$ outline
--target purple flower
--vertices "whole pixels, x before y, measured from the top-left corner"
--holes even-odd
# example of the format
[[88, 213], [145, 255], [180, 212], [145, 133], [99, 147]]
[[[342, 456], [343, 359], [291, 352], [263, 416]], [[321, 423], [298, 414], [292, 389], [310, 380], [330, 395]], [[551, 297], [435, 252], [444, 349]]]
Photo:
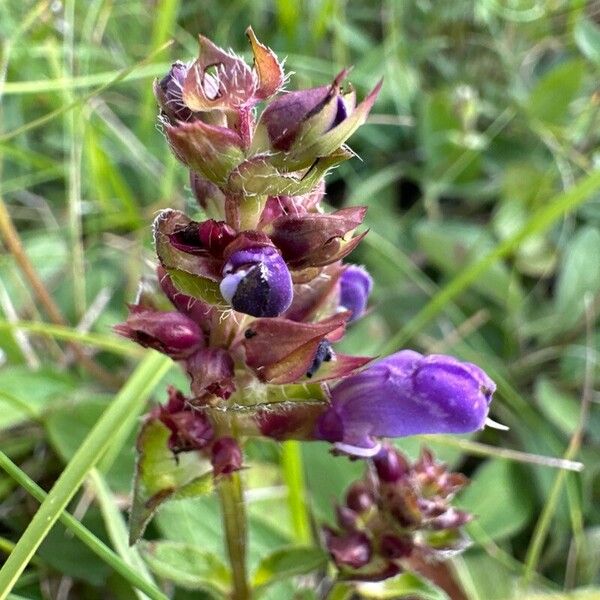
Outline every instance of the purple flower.
[[235, 252], [230, 256], [223, 269], [223, 279], [220, 285], [220, 290], [223, 297], [237, 311], [257, 317], [275, 317], [283, 313], [290, 306], [293, 296], [293, 287], [291, 277], [285, 261], [275, 248], [268, 246], [243, 249]]
[[404, 350], [388, 357], [359, 373], [345, 379], [333, 388], [330, 406], [317, 423], [315, 436], [333, 443], [339, 450], [357, 455], [370, 456], [377, 454], [380, 446], [375, 437], [402, 437], [420, 434], [445, 433], [458, 434], [472, 432], [483, 428], [496, 385], [477, 365], [462, 362], [450, 356], [440, 355], [424, 356], [414, 351]]
[[354, 265], [350, 265], [344, 271], [340, 279], [340, 306], [352, 312], [350, 321], [354, 321], [363, 315], [366, 309], [368, 299], [372, 289], [373, 281], [371, 277], [364, 267]]

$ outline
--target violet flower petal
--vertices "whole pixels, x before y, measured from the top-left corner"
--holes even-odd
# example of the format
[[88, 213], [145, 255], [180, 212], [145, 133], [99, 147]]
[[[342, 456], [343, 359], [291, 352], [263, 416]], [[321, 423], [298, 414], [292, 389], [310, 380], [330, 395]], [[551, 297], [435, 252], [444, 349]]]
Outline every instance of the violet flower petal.
[[285, 262], [277, 250], [272, 247], [266, 246], [236, 251], [232, 254], [223, 269], [223, 279], [220, 285], [220, 290], [223, 297], [237, 311], [257, 317], [275, 317], [283, 313], [290, 306], [293, 296], [293, 286], [290, 273]]
[[317, 424], [316, 437], [332, 442], [342, 451], [363, 456], [375, 455], [379, 449], [377, 437], [402, 437], [420, 434], [445, 433], [455, 434], [472, 432], [483, 428], [495, 387], [494, 382], [476, 365], [461, 362], [453, 357], [442, 355], [425, 356], [410, 350], [404, 350], [388, 357], [359, 373], [345, 379], [332, 389], [332, 403]]

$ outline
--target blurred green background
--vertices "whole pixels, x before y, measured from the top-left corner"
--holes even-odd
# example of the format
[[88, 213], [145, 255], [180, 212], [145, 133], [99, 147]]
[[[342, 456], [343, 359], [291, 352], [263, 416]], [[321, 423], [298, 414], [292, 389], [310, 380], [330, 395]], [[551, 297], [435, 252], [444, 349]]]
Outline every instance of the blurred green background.
[[[480, 516], [469, 529], [475, 544], [451, 566], [468, 600], [527, 598], [527, 584], [561, 598], [580, 597], [569, 590], [600, 584], [600, 415], [598, 397], [600, 335], [596, 327], [600, 301], [600, 89], [600, 3], [577, 0], [396, 0], [364, 2], [346, 0], [258, 1], [101, 0], [38, 2], [7, 0], [0, 2], [0, 200], [11, 216], [25, 251], [51, 298], [43, 298], [7, 249], [0, 257], [0, 448], [45, 489], [49, 489], [142, 353], [114, 337], [109, 327], [123, 319], [141, 275], [150, 273], [153, 256], [149, 223], [158, 209], [169, 206], [195, 211], [185, 169], [172, 158], [156, 125], [152, 80], [166, 72], [172, 60], [195, 57], [197, 32], [250, 57], [243, 30], [251, 23], [259, 38], [286, 59], [291, 89], [328, 82], [343, 66], [354, 65], [350, 77], [362, 98], [383, 75], [385, 84], [368, 122], [350, 141], [359, 158], [346, 163], [327, 179], [330, 206], [368, 205], [369, 235], [350, 260], [366, 265], [377, 280], [370, 314], [352, 328], [343, 345], [351, 352], [381, 354], [405, 347], [452, 354], [482, 365], [499, 384], [492, 416], [510, 427], [510, 432], [487, 430], [476, 440], [449, 438], [400, 441], [399, 445], [414, 454], [422, 442], [474, 480], [459, 502]], [[57, 524], [18, 583], [15, 593], [24, 598], [132, 598], [131, 586]], [[294, 539], [275, 444], [254, 442], [250, 448], [251, 561]], [[103, 496], [91, 479], [69, 507], [89, 529], [128, 557], [119, 544], [133, 469], [133, 440], [130, 436], [102, 481], [108, 485]], [[221, 554], [220, 525], [214, 502], [193, 500], [165, 505], [147, 533]], [[332, 502], [361, 468], [315, 444], [304, 447], [310, 503], [318, 523], [332, 516]], [[11, 477], [0, 473], [0, 553], [8, 554], [38, 505]], [[568, 472], [549, 466], [543, 457], [564, 457], [585, 463], [583, 473]], [[155, 390], [159, 400], [168, 381], [186, 384], [174, 367]], [[272, 598], [293, 598], [294, 586], [273, 590]], [[176, 599], [197, 598], [178, 586]], [[11, 232], [3, 217], [2, 238]], [[171, 38], [173, 45], [156, 53]]]

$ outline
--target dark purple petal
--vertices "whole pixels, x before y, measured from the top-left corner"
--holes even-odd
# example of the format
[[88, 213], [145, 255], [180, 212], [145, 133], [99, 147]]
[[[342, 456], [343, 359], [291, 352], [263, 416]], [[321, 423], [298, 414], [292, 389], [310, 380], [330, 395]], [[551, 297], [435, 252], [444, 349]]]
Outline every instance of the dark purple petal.
[[373, 282], [371, 277], [364, 267], [351, 265], [346, 268], [341, 277], [340, 282], [340, 306], [347, 310], [351, 311], [352, 315], [350, 321], [356, 320], [364, 314], [372, 288]]
[[332, 402], [329, 410], [322, 417], [317, 427], [316, 436], [335, 443], [342, 451], [361, 454], [376, 454], [378, 447], [375, 437], [401, 437], [420, 434], [443, 433], [468, 433], [483, 428], [488, 413], [490, 401], [496, 385], [481, 369], [470, 363], [463, 363], [452, 357], [441, 355], [423, 356], [415, 351], [405, 350], [388, 357], [359, 373], [345, 379], [332, 390]]
[[291, 277], [285, 262], [277, 250], [272, 247], [265, 246], [236, 251], [232, 254], [223, 269], [223, 279], [220, 285], [220, 290], [223, 297], [237, 311], [257, 317], [275, 317], [284, 312], [291, 305], [293, 294], [293, 289]]

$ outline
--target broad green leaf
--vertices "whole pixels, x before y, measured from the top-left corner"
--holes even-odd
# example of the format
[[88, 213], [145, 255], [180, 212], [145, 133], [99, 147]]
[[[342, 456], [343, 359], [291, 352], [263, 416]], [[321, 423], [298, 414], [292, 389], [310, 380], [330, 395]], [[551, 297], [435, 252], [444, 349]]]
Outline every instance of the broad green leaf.
[[577, 399], [559, 388], [556, 384], [546, 377], [543, 376], [537, 379], [535, 387], [535, 397], [540, 408], [548, 420], [567, 435], [571, 436], [579, 422], [580, 405]]
[[411, 572], [406, 572], [381, 582], [373, 583], [361, 583], [356, 586], [362, 597], [375, 600], [381, 600], [405, 598], [419, 598], [419, 600], [449, 600], [448, 595], [441, 589], [431, 582]]
[[532, 90], [526, 102], [526, 108], [531, 117], [553, 125], [561, 124], [566, 120], [570, 103], [574, 100], [582, 84], [584, 72], [584, 63], [580, 60], [570, 60], [560, 64], [541, 77]]
[[[45, 424], [48, 437], [55, 450], [65, 463], [71, 459], [110, 401], [110, 396], [95, 395], [75, 404], [71, 403], [52, 412], [46, 420]], [[132, 477], [134, 469], [134, 449], [135, 438], [133, 431], [129, 436], [128, 441], [119, 455], [119, 460], [114, 463], [108, 472], [107, 477], [110, 487], [120, 492], [126, 493], [130, 490]]]
[[533, 504], [529, 489], [521, 484], [523, 480], [517, 466], [507, 461], [499, 460], [490, 460], [477, 470], [471, 481], [470, 485], [461, 493], [456, 502], [459, 507], [467, 510], [475, 515], [478, 528], [483, 529], [488, 536], [495, 540], [510, 537], [522, 529], [529, 521], [533, 514]]
[[217, 555], [193, 545], [184, 543], [169, 541], [148, 542], [143, 540], [140, 544], [140, 552], [150, 568], [157, 576], [168, 580], [184, 588], [206, 590], [223, 598], [227, 596], [231, 585], [231, 577], [229, 569]]
[[130, 518], [130, 543], [135, 543], [141, 536], [146, 526], [159, 506], [167, 500], [194, 497], [204, 495], [213, 490], [213, 477], [212, 470], [207, 471], [207, 465], [197, 452], [185, 452], [176, 456], [168, 447], [168, 442], [171, 432], [162, 422], [153, 419], [144, 424], [138, 438], [137, 444], [138, 458], [134, 483], [133, 501]]
[[574, 30], [574, 39], [580, 51], [590, 60], [600, 65], [600, 29], [590, 18], [582, 17], [578, 22]]
[[600, 292], [600, 229], [588, 226], [580, 229], [572, 239], [566, 248], [558, 278], [555, 299], [555, 309], [559, 318], [554, 326], [563, 331], [575, 325], [584, 314], [586, 294], [590, 294], [592, 298]]
[[569, 592], [544, 594], [527, 594], [522, 596], [519, 600], [598, 600], [600, 597], [600, 588], [595, 587], [593, 588], [583, 588]]
[[16, 366], [9, 369], [0, 370], [0, 429], [6, 429], [41, 415], [47, 410], [63, 402], [66, 396], [70, 396], [76, 387], [76, 380], [70, 376], [45, 367], [35, 373], [23, 366]]
[[252, 586], [256, 588], [268, 585], [277, 581], [316, 570], [326, 565], [328, 560], [325, 552], [319, 548], [309, 547], [289, 547], [279, 549], [274, 552], [260, 561], [259, 565], [252, 578]]
[[509, 600], [514, 597], [513, 593], [516, 589], [518, 572], [512, 572], [499, 560], [490, 556], [485, 552], [477, 548], [473, 548], [453, 560], [453, 568], [468, 598], [480, 600]]

